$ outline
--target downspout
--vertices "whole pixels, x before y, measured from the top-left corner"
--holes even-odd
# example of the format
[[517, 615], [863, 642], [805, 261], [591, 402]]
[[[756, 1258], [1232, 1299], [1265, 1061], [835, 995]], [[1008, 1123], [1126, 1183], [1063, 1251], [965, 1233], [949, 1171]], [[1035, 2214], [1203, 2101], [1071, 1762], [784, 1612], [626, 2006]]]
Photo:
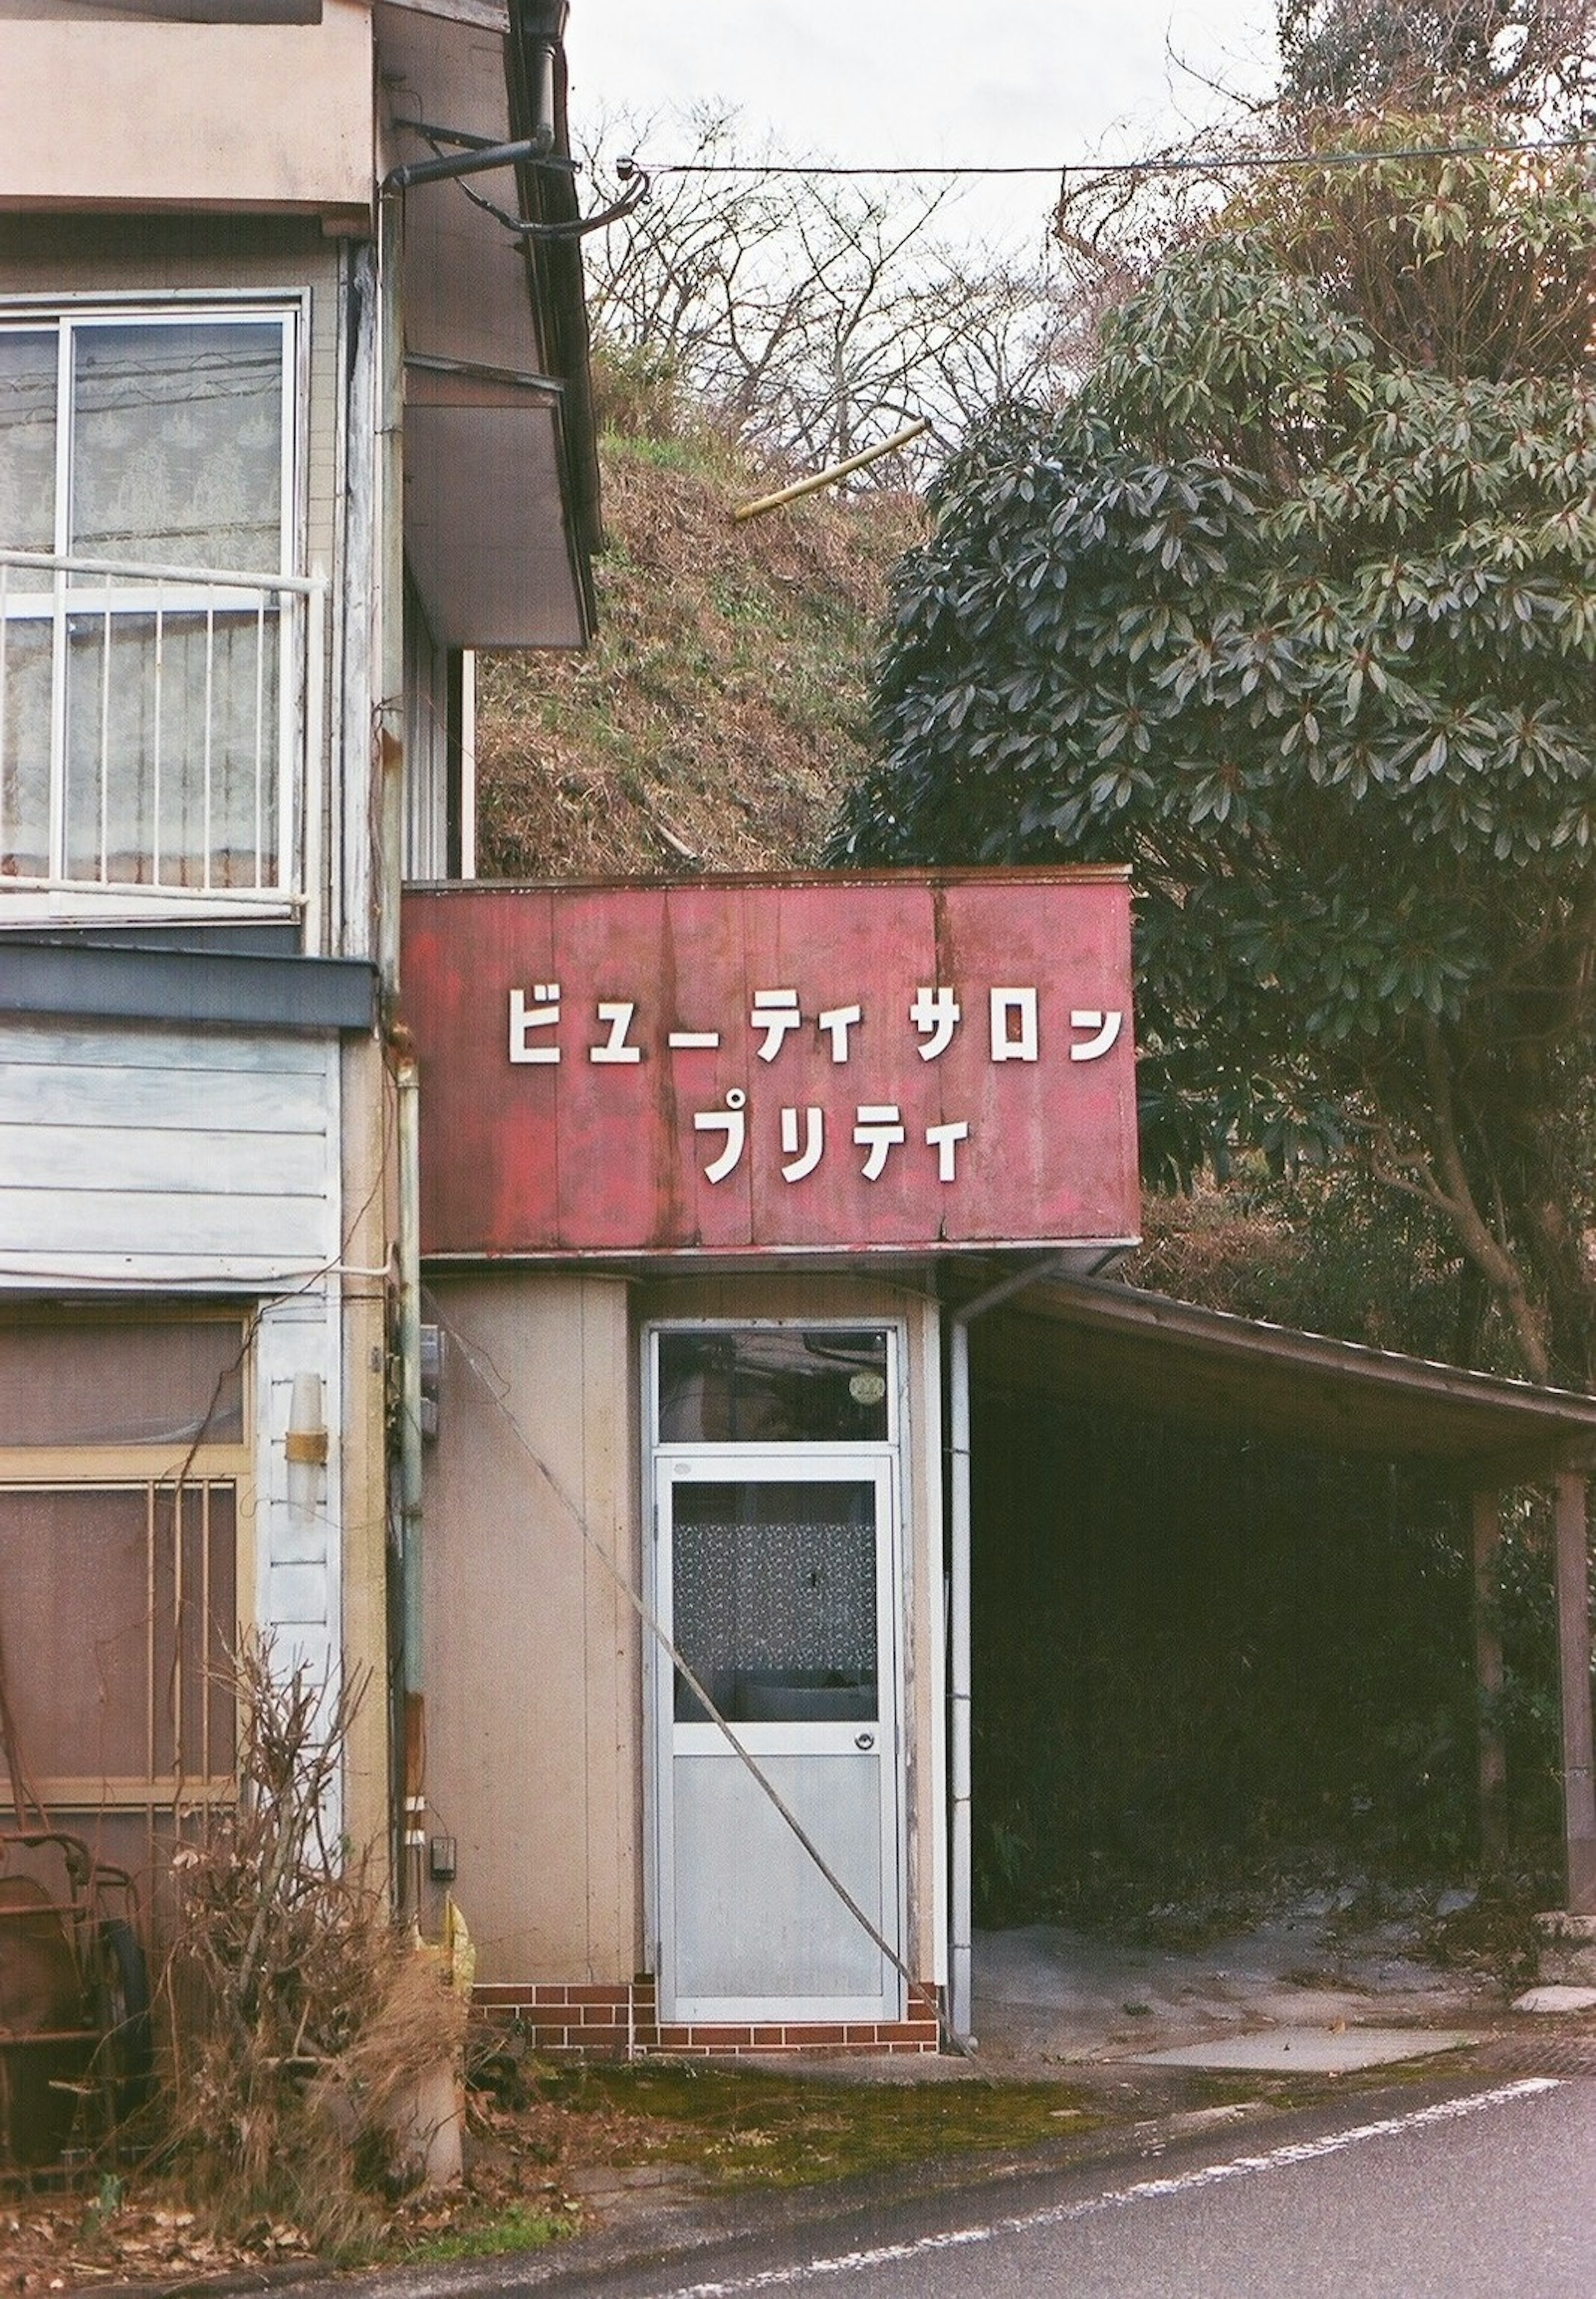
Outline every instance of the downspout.
[[993, 1284], [952, 1314], [949, 1336], [950, 1519], [948, 1716], [950, 1789], [949, 1886], [949, 2035], [956, 2048], [971, 2048], [972, 1966], [971, 1707], [972, 1647], [969, 1327], [975, 1319], [1061, 1266], [1062, 1256], [1055, 1252]]
[[421, 1856], [425, 1842], [425, 1795], [422, 1771], [423, 1730], [422, 1565], [423, 1558], [420, 1242], [419, 1074], [407, 1030], [395, 1031], [398, 1147], [398, 1220], [400, 1408], [399, 1491], [401, 1598], [400, 1673], [403, 1698], [401, 1905], [419, 1918], [422, 1895]]
[[378, 688], [373, 737], [379, 882], [372, 890], [376, 950], [383, 988], [392, 1012], [399, 990], [399, 922], [405, 842], [404, 682], [405, 678], [403, 419], [404, 377], [400, 288], [403, 239], [403, 202], [387, 196], [380, 203], [378, 233], [378, 449], [377, 461], [379, 508], [377, 581], [380, 609]]
[[378, 672], [371, 743], [378, 859], [370, 925], [388, 1023], [398, 1140], [396, 1231], [400, 1410], [396, 1496], [399, 1636], [395, 1708], [399, 1813], [398, 1904], [420, 1921], [425, 1809], [422, 1776], [421, 1520], [419, 1152], [419, 1078], [410, 1033], [397, 1018], [400, 987], [400, 901], [405, 857], [404, 585], [403, 434], [403, 348], [400, 295], [403, 243], [403, 206], [400, 197], [383, 196], [378, 209], [377, 531]]

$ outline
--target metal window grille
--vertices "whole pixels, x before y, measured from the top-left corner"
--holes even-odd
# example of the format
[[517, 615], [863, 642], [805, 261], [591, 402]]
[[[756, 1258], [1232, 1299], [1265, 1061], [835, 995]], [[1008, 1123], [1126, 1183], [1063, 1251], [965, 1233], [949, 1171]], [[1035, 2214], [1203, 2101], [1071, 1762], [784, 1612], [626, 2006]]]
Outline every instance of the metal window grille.
[[306, 872], [300, 849], [312, 815], [324, 674], [324, 579], [292, 573], [293, 440], [297, 394], [295, 314], [286, 309], [220, 312], [182, 310], [21, 318], [0, 326], [0, 876], [9, 895], [42, 897], [47, 909], [114, 894], [131, 910], [281, 909], [297, 901]]

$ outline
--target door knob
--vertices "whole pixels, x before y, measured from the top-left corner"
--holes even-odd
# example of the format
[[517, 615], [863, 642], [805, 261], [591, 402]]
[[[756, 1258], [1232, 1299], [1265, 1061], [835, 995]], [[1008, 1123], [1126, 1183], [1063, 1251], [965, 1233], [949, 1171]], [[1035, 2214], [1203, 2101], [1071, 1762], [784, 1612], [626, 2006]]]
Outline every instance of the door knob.
[[869, 1751], [875, 1744], [875, 1735], [868, 1730], [856, 1734], [855, 1744], [860, 1751]]

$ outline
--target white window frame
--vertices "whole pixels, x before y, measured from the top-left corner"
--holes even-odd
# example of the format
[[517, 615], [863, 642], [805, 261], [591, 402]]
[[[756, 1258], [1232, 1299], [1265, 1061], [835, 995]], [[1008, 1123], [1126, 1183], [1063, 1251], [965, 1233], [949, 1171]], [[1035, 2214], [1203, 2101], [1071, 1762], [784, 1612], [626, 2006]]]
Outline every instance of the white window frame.
[[[4, 743], [4, 636], [8, 620], [48, 620], [52, 628], [49, 867], [44, 877], [0, 876], [0, 923], [25, 923], [41, 917], [278, 917], [296, 915], [305, 905], [305, 829], [319, 801], [326, 580], [301, 573], [309, 299], [305, 294], [9, 298], [0, 304], [0, 332], [54, 335], [56, 344], [56, 432], [54, 535], [49, 553], [0, 552], [0, 746]], [[257, 852], [257, 884], [245, 888], [130, 882], [109, 877], [103, 851], [98, 877], [67, 876], [66, 645], [69, 617], [177, 614], [256, 612], [277, 627], [278, 641], [276, 759], [266, 768], [275, 786], [277, 835], [272, 877], [264, 878]], [[282, 418], [276, 565], [248, 569], [192, 569], [75, 557], [71, 553], [73, 336], [79, 328], [204, 325], [275, 325], [280, 338]], [[257, 676], [257, 709], [265, 693]]]
[[[821, 1458], [847, 1458], [885, 1467], [891, 1496], [890, 1647], [885, 1657], [892, 1672], [894, 1842], [886, 1850], [894, 1866], [895, 1915], [901, 1953], [911, 1939], [909, 1866], [910, 1799], [907, 1764], [915, 1729], [908, 1673], [908, 1578], [915, 1538], [910, 1462], [911, 1347], [908, 1322], [900, 1313], [862, 1313], [801, 1315], [664, 1315], [645, 1321], [641, 1332], [641, 1471], [644, 1500], [643, 1581], [650, 1616], [661, 1619], [661, 1488], [674, 1463], [722, 1466], [730, 1473], [740, 1465], [811, 1464]], [[659, 1433], [659, 1343], [665, 1335], [761, 1331], [881, 1332], [887, 1336], [887, 1433], [881, 1439], [727, 1442], [663, 1440]], [[662, 1979], [665, 1882], [672, 1860], [661, 1839], [671, 1825], [662, 1719], [675, 1670], [652, 1632], [641, 1640], [644, 1814], [644, 1968]], [[895, 2016], [877, 2009], [859, 2016], [871, 2019]]]

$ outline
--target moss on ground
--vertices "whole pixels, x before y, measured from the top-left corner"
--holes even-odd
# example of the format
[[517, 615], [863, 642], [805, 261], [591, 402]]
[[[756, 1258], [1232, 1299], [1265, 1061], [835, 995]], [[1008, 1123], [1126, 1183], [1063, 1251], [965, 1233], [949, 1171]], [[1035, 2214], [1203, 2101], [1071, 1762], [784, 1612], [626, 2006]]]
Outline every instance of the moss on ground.
[[905, 2162], [983, 2150], [1029, 2145], [1098, 2129], [1107, 2119], [1089, 2091], [1057, 2083], [951, 2082], [873, 2084], [830, 2082], [765, 2072], [664, 2062], [631, 2067], [561, 2070], [539, 2085], [568, 2115], [624, 2120], [609, 2160], [619, 2167], [666, 2162], [691, 2170], [723, 2187], [788, 2187], [880, 2170]]
[[539, 2248], [577, 2232], [579, 2222], [574, 2214], [516, 2205], [478, 2219], [467, 2216], [444, 2230], [426, 2236], [408, 2245], [400, 2255], [408, 2262], [436, 2262], [490, 2256]]

